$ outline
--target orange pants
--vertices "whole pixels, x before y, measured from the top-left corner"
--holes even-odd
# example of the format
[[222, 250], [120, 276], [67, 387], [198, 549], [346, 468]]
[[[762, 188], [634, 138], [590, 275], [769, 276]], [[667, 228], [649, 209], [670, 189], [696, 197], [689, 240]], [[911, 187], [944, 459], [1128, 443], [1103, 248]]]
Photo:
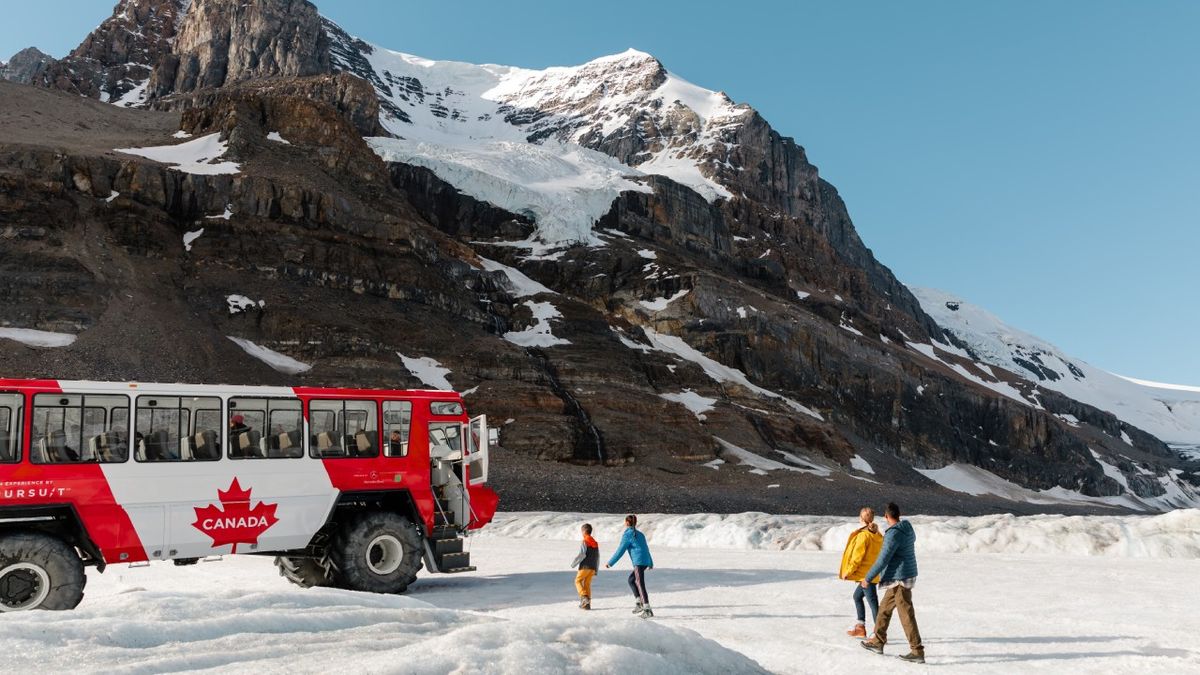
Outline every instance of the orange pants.
[[577, 573], [575, 580], [575, 584], [580, 597], [591, 597], [591, 584], [597, 570], [587, 569], [580, 569]]

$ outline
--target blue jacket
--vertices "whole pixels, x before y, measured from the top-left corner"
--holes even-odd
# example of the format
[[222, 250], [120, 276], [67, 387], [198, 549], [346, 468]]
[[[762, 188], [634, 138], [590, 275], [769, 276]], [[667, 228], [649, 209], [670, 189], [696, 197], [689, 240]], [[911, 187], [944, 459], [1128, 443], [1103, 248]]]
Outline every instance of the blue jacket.
[[628, 550], [632, 565], [650, 567], [654, 565], [645, 536], [636, 528], [628, 527], [624, 532], [617, 548], [608, 562], [609, 566], [615, 565]]
[[901, 520], [885, 531], [882, 548], [874, 564], [864, 578], [872, 579], [880, 575], [880, 583], [917, 577], [918, 573], [915, 552], [915, 532], [907, 520]]

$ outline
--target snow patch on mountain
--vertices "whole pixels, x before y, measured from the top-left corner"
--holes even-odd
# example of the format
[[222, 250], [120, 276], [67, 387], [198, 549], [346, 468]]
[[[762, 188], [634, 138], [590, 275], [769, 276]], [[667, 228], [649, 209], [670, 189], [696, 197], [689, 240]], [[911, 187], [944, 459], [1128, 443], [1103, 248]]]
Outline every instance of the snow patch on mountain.
[[173, 145], [136, 148], [116, 148], [116, 152], [139, 156], [169, 165], [172, 170], [199, 175], [211, 175], [236, 174], [240, 172], [240, 165], [231, 161], [216, 162], [228, 152], [228, 143], [221, 140], [219, 133], [213, 133], [186, 142]]
[[312, 366], [270, 349], [259, 345], [249, 340], [230, 336], [226, 336], [249, 355], [261, 361], [275, 370], [286, 374], [297, 375], [311, 370]]
[[681, 338], [661, 333], [651, 327], [643, 327], [643, 332], [655, 350], [671, 353], [682, 359], [697, 364], [712, 379], [718, 382], [736, 384], [758, 395], [780, 400], [794, 410], [823, 421], [823, 416], [818, 412], [796, 401], [778, 393], [753, 384], [742, 371], [722, 364], [708, 357], [689, 345]]
[[706, 413], [714, 409], [717, 399], [703, 396], [691, 389], [686, 389], [677, 393], [670, 393], [660, 394], [661, 398], [683, 405], [701, 421], [706, 419]]
[[448, 368], [444, 367], [436, 360], [430, 357], [409, 357], [397, 352], [407, 370], [426, 386], [435, 390], [450, 391], [454, 390], [447, 377], [452, 371]]
[[0, 339], [5, 339], [15, 341], [31, 347], [48, 348], [66, 347], [74, 343], [78, 336], [71, 334], [21, 328], [0, 327]]
[[489, 272], [502, 272], [507, 280], [506, 289], [516, 297], [523, 297], [536, 295], [541, 293], [552, 294], [557, 294], [542, 284], [532, 279], [517, 269], [483, 257], [479, 257], [479, 261], [485, 270]]
[[1123, 378], [1071, 357], [1055, 346], [1033, 335], [1010, 326], [994, 315], [953, 295], [934, 289], [909, 287], [926, 312], [941, 326], [970, 347], [971, 351], [986, 364], [1003, 368], [1041, 387], [1059, 392], [1071, 398], [1111, 413], [1122, 421], [1147, 432], [1166, 442], [1188, 445], [1200, 444], [1200, 388], [1177, 385], [1162, 385]]
[[552, 331], [551, 320], [563, 318], [561, 312], [550, 302], [525, 301], [524, 305], [530, 310], [534, 323], [525, 330], [508, 332], [503, 336], [505, 340], [522, 347], [551, 347], [570, 343], [570, 341], [553, 335]]

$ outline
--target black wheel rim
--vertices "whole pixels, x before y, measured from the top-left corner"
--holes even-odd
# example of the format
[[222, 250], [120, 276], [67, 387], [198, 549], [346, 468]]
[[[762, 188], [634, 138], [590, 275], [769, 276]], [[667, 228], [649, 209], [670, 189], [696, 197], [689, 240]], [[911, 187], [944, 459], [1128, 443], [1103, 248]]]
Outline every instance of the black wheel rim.
[[44, 589], [45, 580], [32, 566], [22, 565], [14, 565], [5, 569], [0, 579], [0, 604], [9, 610], [30, 608], [30, 604], [41, 596]]

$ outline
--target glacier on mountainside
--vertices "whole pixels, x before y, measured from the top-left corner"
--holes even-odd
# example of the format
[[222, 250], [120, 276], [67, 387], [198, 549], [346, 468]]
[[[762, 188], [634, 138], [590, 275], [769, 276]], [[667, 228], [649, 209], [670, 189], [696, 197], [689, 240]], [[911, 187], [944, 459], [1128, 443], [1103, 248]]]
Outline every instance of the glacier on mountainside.
[[[748, 106], [734, 104], [725, 94], [698, 87], [667, 71], [651, 55], [632, 50], [572, 67], [556, 67], [543, 70], [431, 60], [377, 47], [351, 38], [330, 23], [329, 36], [341, 45], [334, 50], [336, 66], [371, 80], [381, 100], [380, 124], [395, 137], [370, 137], [367, 143], [386, 161], [424, 166], [465, 194], [535, 220], [537, 230], [527, 247], [536, 251], [575, 244], [605, 245], [591, 230], [622, 191], [652, 191], [639, 177], [649, 174], [663, 175], [691, 188], [710, 201], [732, 197], [730, 191], [703, 172], [704, 163], [719, 162], [732, 146], [726, 135], [752, 112]], [[655, 139], [650, 149], [624, 162], [590, 147], [629, 132], [647, 113], [657, 116], [653, 126], [680, 130]]]
[[1143, 382], [1118, 376], [1071, 357], [1055, 346], [1037, 337], [1008, 325], [991, 313], [946, 292], [934, 289], [909, 287], [926, 312], [942, 327], [964, 342], [984, 363], [1004, 368], [1044, 388], [1059, 392], [1073, 399], [1111, 413], [1124, 422], [1149, 433], [1168, 443], [1188, 445], [1200, 444], [1200, 388]]

